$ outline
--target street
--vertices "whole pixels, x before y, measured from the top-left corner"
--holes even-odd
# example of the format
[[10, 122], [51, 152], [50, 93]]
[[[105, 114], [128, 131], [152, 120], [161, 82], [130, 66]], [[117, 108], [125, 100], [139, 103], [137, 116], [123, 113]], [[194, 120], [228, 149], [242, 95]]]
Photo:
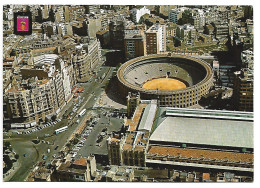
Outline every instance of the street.
[[[101, 64], [96, 67], [97, 76], [91, 78], [88, 82], [84, 83], [79, 83], [77, 84], [84, 88], [84, 92], [79, 94], [79, 95], [83, 100], [73, 115], [71, 120], [66, 118], [62, 119], [64, 112], [66, 116], [66, 114], [71, 113], [73, 108], [76, 104], [76, 101], [73, 99], [64, 107], [58, 117], [62, 120], [56, 124], [31, 133], [32, 134], [21, 134], [19, 135], [15, 133], [10, 134], [10, 133], [4, 135], [4, 141], [9, 141], [11, 144], [13, 149], [20, 157], [18, 161], [21, 167], [17, 169], [10, 181], [23, 181], [27, 177], [29, 173], [34, 167], [34, 165], [40, 162], [50, 163], [53, 158], [53, 156], [57, 155], [77, 128], [86, 115], [92, 112], [93, 106], [95, 105], [96, 101], [104, 90], [105, 85], [107, 81], [111, 78], [112, 74], [113, 67], [105, 66], [101, 66]], [[101, 143], [101, 147], [95, 147], [96, 139], [98, 134], [107, 124], [107, 118], [102, 117], [98, 123], [97, 126], [90, 136], [84, 147], [79, 153], [83, 156], [88, 156], [93, 151], [97, 152], [106, 153], [106, 146], [105, 141], [107, 137], [103, 139]], [[111, 118], [111, 125], [112, 123], [111, 129], [108, 125], [108, 133], [114, 130], [117, 131], [121, 126], [123, 120]], [[66, 126], [66, 125], [70, 125], [67, 131], [60, 133], [56, 136], [54, 133], [56, 129]], [[78, 118], [78, 113], [83, 109], [88, 109], [84, 116]], [[40, 142], [36, 144], [31, 141], [37, 139], [39, 139]], [[45, 156], [46, 160], [43, 160], [43, 156]], [[46, 151], [50, 148], [50, 152]], [[75, 122], [79, 119], [78, 123]], [[26, 157], [23, 155], [26, 154]]]

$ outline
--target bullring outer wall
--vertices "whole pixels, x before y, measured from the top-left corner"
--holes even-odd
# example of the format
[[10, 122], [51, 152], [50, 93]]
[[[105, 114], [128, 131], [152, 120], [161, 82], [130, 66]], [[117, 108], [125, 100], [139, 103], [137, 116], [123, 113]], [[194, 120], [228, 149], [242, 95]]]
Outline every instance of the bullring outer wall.
[[[210, 88], [213, 84], [213, 72], [211, 66], [207, 63], [202, 60], [189, 56], [182, 55], [176, 54], [172, 54], [170, 55], [152, 55], [135, 58], [128, 61], [122, 65], [119, 69], [117, 73], [118, 84], [119, 88], [118, 87], [119, 91], [125, 98], [128, 94], [128, 92], [136, 93], [140, 93], [142, 99], [158, 99], [160, 102], [160, 106], [165, 106], [185, 108], [197, 104], [203, 95], [207, 94]], [[193, 63], [192, 66], [197, 64], [199, 68], [203, 67], [205, 70], [205, 75], [203, 79], [199, 82], [186, 88], [178, 90], [169, 91], [151, 90], [145, 89], [139, 86], [140, 85], [135, 85], [127, 81], [124, 74], [128, 70], [137, 68], [141, 64], [150, 64], [149, 60], [153, 61], [154, 60], [161, 60], [163, 63], [163, 59], [167, 59], [171, 57], [173, 61], [177, 59], [184, 63]]]

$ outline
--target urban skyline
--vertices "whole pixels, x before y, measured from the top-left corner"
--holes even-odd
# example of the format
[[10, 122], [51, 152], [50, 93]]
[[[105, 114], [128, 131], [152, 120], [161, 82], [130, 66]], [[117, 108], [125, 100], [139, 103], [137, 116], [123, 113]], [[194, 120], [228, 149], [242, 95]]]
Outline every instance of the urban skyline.
[[254, 182], [254, 177], [254, 60], [254, 36], [253, 7], [244, 5], [196, 5], [192, 6], [178, 5], [13, 5], [3, 5], [3, 176], [3, 181], [43, 181], [62, 182], [66, 181], [107, 182]]

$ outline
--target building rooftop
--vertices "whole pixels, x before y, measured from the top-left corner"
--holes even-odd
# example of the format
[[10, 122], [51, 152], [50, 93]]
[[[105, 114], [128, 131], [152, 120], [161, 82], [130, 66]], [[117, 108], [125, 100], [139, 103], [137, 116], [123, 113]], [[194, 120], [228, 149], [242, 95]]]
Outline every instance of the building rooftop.
[[253, 154], [245, 153], [237, 153], [233, 152], [217, 151], [208, 150], [196, 149], [189, 149], [179, 148], [169, 147], [155, 146], [151, 146], [148, 150], [148, 155], [157, 155], [162, 156], [179, 157], [187, 158], [200, 159], [204, 159], [222, 161], [236, 162], [240, 162], [253, 163]]
[[142, 113], [144, 108], [148, 105], [146, 104], [140, 104], [137, 108], [135, 112], [135, 114], [134, 114], [132, 119], [128, 119], [126, 122], [126, 126], [129, 126], [128, 131], [135, 131], [138, 125], [141, 118]]
[[226, 119], [231, 120], [229, 119], [236, 120], [249, 121], [253, 121], [253, 113], [249, 112], [231, 111], [218, 110], [214, 110], [194, 109], [173, 108], [166, 108], [166, 116], [183, 117], [201, 118], [220, 119]]
[[74, 161], [73, 164], [76, 165], [86, 166], [87, 160], [89, 159], [85, 158], [81, 158], [79, 159]]
[[157, 103], [156, 101], [152, 101], [152, 103], [147, 105], [144, 111], [140, 124], [138, 128], [138, 130], [148, 130], [150, 132], [152, 128], [153, 122], [154, 119], [156, 114], [157, 108]]
[[[234, 147], [249, 148], [253, 148], [253, 122], [247, 116], [253, 117], [251, 112], [251, 116], [247, 113], [247, 115], [244, 119], [244, 121], [241, 121], [242, 118], [239, 115], [243, 117], [240, 112], [233, 112], [233, 116], [230, 117], [230, 119], [226, 118], [223, 118], [223, 114], [227, 113], [229, 118], [230, 112], [226, 111], [209, 111], [204, 115], [199, 114], [204, 111], [185, 109], [161, 108], [159, 113], [157, 115], [158, 119], [155, 123], [153, 129], [154, 130], [150, 137], [150, 141], [172, 142], [181, 143], [185, 143], [205, 145], [221, 146]], [[217, 113], [222, 113], [222, 116], [216, 116]], [[191, 114], [186, 117], [186, 112]], [[180, 113], [176, 112], [180, 109]], [[194, 117], [196, 116], [201, 118]]]

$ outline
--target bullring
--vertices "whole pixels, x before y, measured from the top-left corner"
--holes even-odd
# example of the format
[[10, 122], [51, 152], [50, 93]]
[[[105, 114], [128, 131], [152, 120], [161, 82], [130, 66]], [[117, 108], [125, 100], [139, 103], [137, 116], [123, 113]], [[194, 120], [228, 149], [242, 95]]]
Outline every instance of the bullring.
[[[119, 91], [123, 96], [127, 96], [128, 92], [136, 93], [140, 93], [142, 99], [158, 99], [160, 103], [160, 106], [183, 107], [188, 107], [197, 104], [200, 99], [203, 95], [207, 94], [210, 88], [213, 84], [213, 72], [211, 66], [203, 60], [189, 56], [175, 54], [161, 55], [154, 55], [144, 56], [129, 60], [118, 69], [117, 76], [119, 87]], [[173, 85], [168, 86], [162, 90], [162, 88], [165, 84], [169, 84], [167, 79], [177, 80], [174, 82], [182, 86], [178, 88]], [[152, 81], [156, 82], [158, 80], [161, 85], [150, 87], [153, 83], [147, 86], [147, 83]], [[165, 79], [165, 83], [160, 80], [159, 79]]]

